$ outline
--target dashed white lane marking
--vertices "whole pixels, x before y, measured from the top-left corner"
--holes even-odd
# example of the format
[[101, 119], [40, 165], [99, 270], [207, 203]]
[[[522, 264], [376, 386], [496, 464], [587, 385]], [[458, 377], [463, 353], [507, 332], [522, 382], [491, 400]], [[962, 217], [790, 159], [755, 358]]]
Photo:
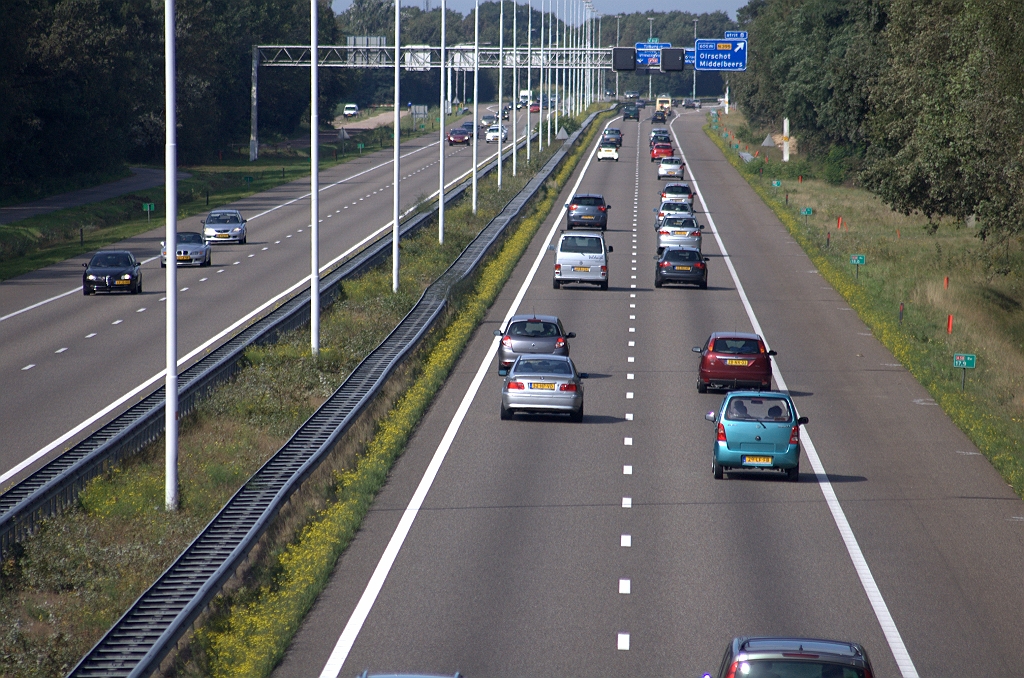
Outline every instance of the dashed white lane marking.
[[274, 244], [280, 244], [281, 242], [280, 240], [276, 240]]
[[220, 269], [216, 271], [219, 274], [224, 272], [226, 270], [224, 269]]
[[627, 548], [631, 548], [631, 535], [625, 534], [620, 535], [620, 547]]
[[634, 303], [630, 303], [629, 306], [631, 308], [635, 308], [636, 306], [636, 304]]
[[634, 393], [632, 392], [626, 392], [626, 399], [633, 399], [634, 397]]
[[632, 475], [633, 469], [632, 465], [624, 465], [623, 468], [623, 474], [626, 475]]
[[632, 421], [634, 418], [634, 414], [632, 413], [626, 413], [625, 415], [625, 419], [628, 421]]
[[183, 292], [188, 290], [190, 288], [186, 287], [182, 287], [180, 291]]
[[117, 325], [122, 323], [124, 321], [121, 319], [117, 319], [110, 324], [115, 325]]
[[633, 356], [628, 356], [627, 358], [627, 362], [630, 363], [634, 363], [635, 361], [635, 357]]
[[635, 333], [636, 332], [636, 328], [634, 327], [629, 327], [628, 331], [631, 333]]
[[254, 254], [250, 254], [249, 253], [248, 258], [252, 258], [256, 255]]
[[635, 341], [632, 341], [632, 340], [628, 342], [628, 346], [631, 347], [635, 347]]
[[630, 298], [635, 298], [636, 296], [636, 294], [634, 293], [630, 293]]
[[231, 264], [233, 265], [239, 265], [240, 263], [240, 261], [236, 261]]
[[632, 506], [632, 501], [631, 497], [623, 497], [622, 500], [622, 508], [631, 508]]
[[204, 282], [208, 280], [208, 278], [206, 277], [200, 279], [200, 282]]
[[633, 442], [633, 441], [632, 437], [624, 437], [624, 445], [628, 446], [632, 446]]
[[142, 307], [142, 308], [137, 309], [136, 313], [146, 312], [146, 307]]
[[636, 318], [636, 316], [634, 315], [629, 315], [629, 319], [631, 320], [635, 320]]
[[629, 650], [630, 642], [630, 637], [628, 633], [617, 633], [617, 650], [627, 651]]
[[264, 247], [263, 246], [262, 251], [266, 251], [270, 248], [266, 247]]
[[68, 348], [67, 347], [63, 347], [58, 349], [55, 351], [55, 354], [59, 354], [64, 352], [68, 350]]
[[35, 367], [35, 364], [29, 364], [22, 368], [21, 369], [22, 371], [26, 371], [31, 369]]
[[619, 581], [619, 593], [626, 595], [630, 594], [631, 588], [631, 579], [621, 578]]
[[[828, 477], [810, 436], [805, 429], [801, 428], [800, 437], [806, 455], [815, 473], [818, 484], [850, 557], [856, 572], [903, 678], [918, 678], [918, 673], [868, 565], [862, 551]], [[755, 314], [701, 191], [692, 170], [692, 166], [687, 163], [694, 189], [700, 201], [709, 224], [754, 332], [766, 337]], [[787, 387], [777, 363], [773, 363], [773, 373], [780, 391], [788, 391]], [[678, 137], [673, 126], [670, 125], [678, 147]], [[686, 163], [685, 153], [679, 152]]]
[[286, 238], [290, 238], [294, 236], [292, 234], [288, 234], [287, 236], [286, 234]]
[[636, 288], [636, 284], [631, 284], [630, 287], [632, 288]]
[[162, 297], [158, 300], [161, 302], [162, 302], [166, 301], [166, 297]]
[[627, 373], [626, 377], [628, 381], [629, 380], [634, 380], [635, 376], [633, 373]]

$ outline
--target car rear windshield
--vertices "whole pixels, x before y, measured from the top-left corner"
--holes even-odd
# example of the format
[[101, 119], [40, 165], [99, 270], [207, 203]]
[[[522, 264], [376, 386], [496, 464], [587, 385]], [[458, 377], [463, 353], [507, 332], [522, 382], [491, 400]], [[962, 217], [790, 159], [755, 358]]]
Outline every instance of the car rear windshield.
[[668, 195], [688, 195], [691, 193], [690, 188], [686, 185], [669, 185], [665, 187], [663, 192]]
[[560, 334], [558, 326], [554, 323], [537, 320], [526, 320], [512, 323], [507, 332], [510, 336], [517, 337], [558, 337]]
[[679, 166], [682, 164], [682, 160], [680, 158], [671, 157], [667, 158], [662, 158], [661, 165], [670, 165]]
[[569, 363], [563, 360], [539, 359], [534, 359], [520, 359], [515, 369], [515, 374], [571, 375], [572, 373]]
[[662, 204], [660, 211], [667, 212], [677, 212], [679, 211], [686, 212], [690, 211], [688, 203], [674, 202], [667, 202]]
[[783, 398], [761, 397], [733, 397], [730, 401], [724, 417], [729, 420], [767, 421], [788, 422], [792, 419], [788, 401]]
[[616, 150], [616, 145], [613, 143], [602, 143], [600, 148], [607, 150]]
[[864, 678], [865, 674], [864, 670], [859, 668], [835, 664], [812, 661], [747, 660], [740, 662], [740, 669], [736, 673], [737, 677], [741, 675], [745, 678]]
[[584, 196], [575, 196], [571, 202], [574, 204], [581, 206], [596, 207], [605, 205], [602, 197]]
[[719, 338], [716, 339], [712, 350], [717, 353], [740, 354], [757, 354], [761, 352], [761, 347], [758, 339], [742, 338]]
[[603, 248], [601, 239], [596, 237], [578, 236], [565, 236], [562, 240], [560, 247], [560, 252], [587, 254], [599, 254], [603, 253]]
[[698, 227], [696, 222], [694, 219], [676, 218], [667, 218], [663, 225], [669, 227], [691, 229], [697, 229]]
[[239, 223], [239, 219], [236, 214], [228, 213], [211, 213], [208, 218], [206, 224], [222, 224]]
[[95, 267], [111, 268], [120, 267], [127, 267], [131, 265], [131, 260], [129, 255], [125, 253], [101, 253], [94, 256], [89, 265]]
[[654, 146], [655, 149], [660, 150], [671, 150], [671, 144], [667, 143], [656, 143]]
[[669, 250], [664, 257], [666, 261], [673, 263], [677, 263], [696, 262], [701, 261], [701, 254], [694, 250]]
[[200, 233], [190, 232], [177, 233], [177, 242], [180, 244], [203, 244], [203, 238]]

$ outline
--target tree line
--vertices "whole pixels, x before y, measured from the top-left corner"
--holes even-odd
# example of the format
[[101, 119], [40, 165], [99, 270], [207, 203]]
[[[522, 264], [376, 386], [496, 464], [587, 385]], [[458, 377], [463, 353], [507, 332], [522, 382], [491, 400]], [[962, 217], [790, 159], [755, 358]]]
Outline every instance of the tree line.
[[1019, 134], [1024, 125], [1024, 48], [1019, 39], [1024, 8], [1013, 0], [752, 0], [736, 14], [739, 22], [750, 34], [749, 71], [733, 77], [735, 97], [753, 124], [779, 129], [786, 116], [803, 147], [819, 156], [844, 157], [860, 181], [900, 213], [924, 213], [936, 228], [940, 219], [975, 220], [980, 238], [1019, 236], [1024, 222], [1024, 151]]

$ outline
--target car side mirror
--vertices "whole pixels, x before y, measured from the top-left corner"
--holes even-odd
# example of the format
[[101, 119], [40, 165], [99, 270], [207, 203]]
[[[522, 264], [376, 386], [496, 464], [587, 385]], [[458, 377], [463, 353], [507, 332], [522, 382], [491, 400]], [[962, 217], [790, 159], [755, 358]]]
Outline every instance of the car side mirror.
[[693, 347], [691, 350], [696, 353], [701, 353], [701, 348], [699, 347]]
[[508, 370], [506, 369], [499, 369], [498, 372], [499, 376], [503, 377], [508, 375]]
[[497, 329], [493, 331], [493, 335], [496, 336], [503, 336], [503, 332], [499, 329]]
[[567, 210], [570, 206], [570, 204], [569, 203], [565, 203], [564, 206]]
[[613, 246], [612, 245], [608, 245], [607, 248], [608, 253], [612, 253], [614, 250]]
[[809, 421], [808, 417], [804, 416], [798, 418], [797, 423], [799, 425], [804, 425], [808, 423]]
[[654, 255], [653, 257], [652, 255], [652, 259], [656, 261], [660, 258], [659, 257], [658, 255]]
[[549, 244], [547, 250], [552, 252], [555, 251], [555, 247], [552, 243], [550, 246]]
[[611, 209], [611, 205], [607, 205], [605, 206], [606, 210], [610, 210]]
[[242, 224], [243, 224], [247, 223], [247, 219], [242, 219]]
[[704, 257], [703, 260], [706, 263], [710, 261], [710, 257]]
[[206, 221], [205, 217], [204, 219], [201, 220], [201, 224], [204, 224], [205, 226]]
[[769, 356], [776, 356], [777, 354], [778, 353], [774, 350], [769, 350], [768, 353]]
[[700, 230], [704, 230], [705, 229], [705, 225], [701, 224], [700, 223], [699, 228]]
[[653, 213], [657, 213], [658, 211], [658, 209], [657, 208], [653, 208], [652, 211]]
[[577, 374], [580, 379], [587, 379], [590, 377], [589, 373], [583, 372]]
[[88, 267], [88, 263], [83, 263], [82, 266], [86, 268]]
[[575, 332], [569, 332], [564, 335], [566, 339], [567, 338], [576, 338], [576, 336], [577, 336]]
[[713, 411], [709, 411], [705, 416], [706, 421], [715, 422], [716, 418], [716, 413]]

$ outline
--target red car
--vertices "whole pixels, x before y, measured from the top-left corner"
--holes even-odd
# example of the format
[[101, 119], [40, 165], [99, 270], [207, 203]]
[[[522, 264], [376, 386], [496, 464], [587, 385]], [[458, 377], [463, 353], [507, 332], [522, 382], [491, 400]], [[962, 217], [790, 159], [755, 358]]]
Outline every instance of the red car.
[[650, 157], [652, 162], [656, 162], [662, 158], [667, 157], [673, 157], [673, 148], [671, 144], [665, 143], [656, 143], [651, 148]]
[[464, 128], [454, 128], [450, 130], [447, 137], [449, 145], [462, 144], [471, 145], [471, 137], [468, 131]]
[[770, 357], [776, 355], [776, 351], [767, 349], [761, 337], [754, 333], [715, 332], [709, 338], [703, 347], [694, 347], [692, 351], [701, 354], [697, 387], [698, 393], [705, 393], [711, 388], [728, 390], [737, 389], [770, 390], [772, 378], [772, 366]]
[[540, 111], [540, 104], [535, 102], [530, 104], [529, 111], [532, 113], [539, 113]]

